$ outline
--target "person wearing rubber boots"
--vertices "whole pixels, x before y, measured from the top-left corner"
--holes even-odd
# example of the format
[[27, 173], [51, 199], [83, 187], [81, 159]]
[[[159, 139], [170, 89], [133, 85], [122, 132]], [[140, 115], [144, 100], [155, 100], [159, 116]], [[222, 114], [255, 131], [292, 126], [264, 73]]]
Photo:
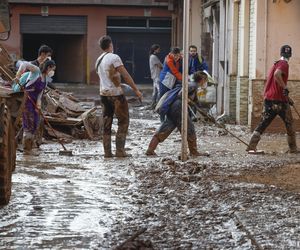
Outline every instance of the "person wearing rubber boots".
[[40, 118], [41, 100], [43, 92], [47, 85], [47, 79], [53, 76], [55, 72], [56, 66], [55, 61], [47, 59], [38, 67], [28, 62], [24, 62], [20, 67], [16, 75], [15, 82], [19, 82], [23, 72], [30, 71], [29, 79], [24, 88], [25, 94], [25, 102], [23, 114], [22, 118], [23, 136], [23, 141], [24, 155], [38, 155], [38, 152], [33, 151], [34, 138], [37, 132], [38, 127]]
[[[146, 153], [147, 156], [156, 155], [155, 150], [159, 143], [163, 142], [176, 128], [181, 132], [182, 116], [182, 88], [181, 86], [176, 89], [170, 90], [168, 97], [165, 102], [168, 102], [168, 106], [166, 111], [166, 118], [163, 122], [159, 128], [155, 133], [150, 142]], [[191, 156], [210, 156], [206, 153], [202, 153], [197, 150], [197, 139], [194, 125], [192, 121], [191, 117], [188, 117], [188, 129], [187, 134], [188, 142], [188, 146]], [[190, 82], [188, 88], [188, 93], [189, 99], [193, 101], [194, 103], [197, 102], [197, 88], [205, 84], [207, 80], [207, 75], [203, 72], [199, 71], [194, 73], [194, 82]], [[161, 111], [164, 110], [162, 103]]]
[[125, 145], [129, 122], [129, 116], [128, 103], [121, 87], [121, 75], [125, 81], [133, 90], [139, 99], [141, 100], [142, 94], [136, 86], [132, 78], [129, 74], [124, 66], [120, 57], [113, 53], [113, 44], [111, 38], [108, 36], [102, 36], [99, 40], [99, 46], [104, 51], [97, 60], [95, 67], [100, 79], [100, 95], [103, 108], [103, 137], [104, 157], [109, 158], [114, 156], [111, 149], [111, 131], [114, 114], [118, 120], [118, 129], [116, 135], [116, 157], [126, 157], [130, 156], [125, 151]]
[[261, 119], [258, 125], [255, 129], [252, 135], [250, 140], [249, 145], [246, 150], [250, 153], [258, 151], [256, 149], [257, 145], [261, 138], [262, 134], [278, 114], [285, 124], [287, 134], [287, 140], [289, 148], [289, 153], [299, 153], [297, 146], [292, 114], [291, 110], [290, 105], [293, 105], [288, 96], [289, 95], [289, 91], [287, 87], [287, 84], [289, 72], [289, 66], [288, 62], [292, 55], [292, 49], [289, 45], [285, 45], [281, 47], [280, 52], [281, 57], [280, 60], [276, 61], [269, 72], [266, 83], [264, 91], [264, 97], [263, 110], [262, 114]]
[[[38, 67], [46, 60], [48, 59], [52, 60], [51, 59], [53, 52], [52, 48], [51, 48], [47, 45], [44, 44], [43, 46], [42, 44], [38, 50], [38, 56], [36, 60], [29, 62], [32, 64]], [[42, 117], [40, 117], [40, 119], [37, 131], [35, 135], [35, 138], [34, 143], [37, 148], [39, 148], [42, 143], [43, 136], [44, 132], [44, 121]], [[48, 77], [47, 82], [47, 87], [49, 87], [52, 89], [56, 89], [56, 88], [52, 82], [52, 78]], [[43, 95], [42, 100], [42, 110], [44, 110], [45, 106], [45, 100]]]
[[160, 52], [160, 45], [156, 44], [153, 44], [150, 49], [149, 55], [149, 65], [151, 74], [151, 78], [153, 81], [153, 87], [152, 102], [150, 108], [153, 109], [154, 109], [156, 105], [159, 100], [159, 89], [160, 73], [163, 67], [163, 65], [160, 60], [158, 56], [158, 55]]

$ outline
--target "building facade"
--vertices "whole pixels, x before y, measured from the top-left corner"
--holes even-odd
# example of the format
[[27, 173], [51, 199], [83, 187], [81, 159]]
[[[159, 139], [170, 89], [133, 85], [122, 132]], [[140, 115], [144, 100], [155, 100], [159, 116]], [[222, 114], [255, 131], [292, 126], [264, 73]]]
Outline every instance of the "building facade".
[[[289, 44], [293, 49], [293, 56], [290, 61], [290, 72], [288, 85], [290, 90], [290, 96], [295, 100], [296, 108], [300, 110], [300, 71], [300, 53], [298, 25], [300, 21], [300, 1], [296, 0], [199, 0], [190, 0], [190, 20], [192, 24], [190, 28], [190, 41], [198, 46], [211, 67], [211, 72], [214, 78], [218, 82], [217, 93], [217, 110], [219, 115], [228, 118], [238, 124], [249, 124], [253, 130], [259, 121], [262, 109], [263, 90], [268, 72], [274, 61], [278, 60], [280, 47], [285, 44]], [[173, 24], [182, 22], [182, 11], [183, 1], [173, 1], [175, 9], [172, 16]], [[277, 117], [268, 130], [274, 132], [285, 131], [284, 124]], [[173, 29], [173, 43], [182, 46], [182, 40], [177, 39], [181, 31], [174, 24]], [[297, 114], [293, 112], [296, 130], [300, 131], [300, 120]]]
[[47, 1], [43, 0], [9, 0], [12, 17], [11, 20], [11, 36], [4, 44], [10, 53], [17, 58], [21, 57], [27, 60], [34, 60], [37, 56], [38, 49], [41, 44], [46, 44], [53, 48], [54, 52], [53, 57], [57, 64], [57, 69], [55, 77], [56, 82], [67, 82], [95, 84], [98, 80], [94, 67], [97, 58], [101, 52], [98, 43], [99, 37], [106, 34], [110, 35], [114, 42], [115, 52], [120, 55], [126, 67], [137, 83], [144, 83], [151, 82], [148, 61], [148, 54], [151, 44], [156, 43], [162, 44], [162, 56], [169, 52], [171, 41], [171, 16], [168, 1], [158, 0], [135, 0], [131, 1], [117, 0], [112, 1], [104, 0], [51, 0]]

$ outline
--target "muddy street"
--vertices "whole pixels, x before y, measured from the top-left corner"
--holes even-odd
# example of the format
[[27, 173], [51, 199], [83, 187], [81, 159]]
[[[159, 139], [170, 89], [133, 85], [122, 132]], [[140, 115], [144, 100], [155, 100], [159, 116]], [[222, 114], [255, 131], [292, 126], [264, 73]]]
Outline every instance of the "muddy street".
[[[60, 156], [61, 145], [47, 140], [41, 147], [40, 156], [24, 156], [18, 151], [17, 158], [17, 165], [13, 178], [12, 198], [9, 205], [0, 208], [0, 249], [115, 249], [136, 233], [141, 232], [131, 243], [132, 247], [137, 245], [156, 249], [300, 249], [300, 155], [290, 155], [285, 153], [287, 147], [285, 135], [264, 135], [258, 147], [266, 149], [266, 155], [246, 155], [245, 146], [219, 128], [199, 123], [196, 124], [199, 150], [210, 152], [210, 157], [199, 157], [190, 159], [184, 163], [178, 160], [181, 145], [179, 132], [174, 133], [163, 143], [159, 145], [156, 157], [146, 157], [144, 153], [155, 130], [160, 124], [158, 116], [144, 106], [132, 102], [130, 110], [131, 120], [126, 148], [133, 157], [126, 159], [104, 159], [101, 141], [76, 140], [65, 146], [73, 152], [73, 156]], [[248, 141], [250, 134], [248, 127], [229, 125], [231, 131]], [[119, 249], [126, 249], [125, 245]]]

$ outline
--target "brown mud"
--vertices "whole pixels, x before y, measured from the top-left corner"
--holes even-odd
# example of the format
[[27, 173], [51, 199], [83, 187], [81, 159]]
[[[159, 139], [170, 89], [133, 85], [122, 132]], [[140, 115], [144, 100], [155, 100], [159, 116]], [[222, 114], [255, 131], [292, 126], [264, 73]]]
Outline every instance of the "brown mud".
[[[139, 103], [133, 102], [130, 109], [130, 125], [126, 148], [133, 157], [122, 159], [105, 159], [101, 141], [76, 140], [66, 146], [74, 153], [72, 157], [58, 155], [61, 146], [54, 142], [46, 141], [41, 145], [40, 156], [25, 157], [18, 151], [16, 171], [13, 176], [13, 196], [8, 206], [0, 208], [0, 249], [114, 249], [121, 246], [133, 249], [141, 247], [152, 249], [300, 249], [300, 187], [300, 155], [286, 154], [287, 146], [285, 135], [264, 134], [258, 148], [265, 150], [266, 155], [248, 155], [243, 144], [230, 136], [220, 128], [200, 123], [195, 124], [197, 133], [199, 150], [210, 153], [210, 157], [196, 157], [184, 162], [178, 160], [181, 148], [180, 132], [176, 131], [164, 142], [158, 145], [156, 157], [146, 157], [145, 152], [155, 130], [160, 124], [158, 115]], [[246, 126], [227, 125], [227, 128], [245, 141], [249, 140], [251, 133]], [[114, 132], [117, 127], [115, 121], [113, 127]], [[115, 150], [113, 135], [112, 149]], [[299, 144], [299, 134], [297, 138]]]

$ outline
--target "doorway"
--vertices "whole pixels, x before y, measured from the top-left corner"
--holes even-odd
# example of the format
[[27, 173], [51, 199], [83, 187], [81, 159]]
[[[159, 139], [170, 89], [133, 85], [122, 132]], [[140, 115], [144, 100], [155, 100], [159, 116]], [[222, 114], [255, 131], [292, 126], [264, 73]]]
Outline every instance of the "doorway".
[[24, 59], [30, 61], [36, 59], [38, 55], [38, 50], [41, 45], [45, 44], [49, 46], [53, 49], [53, 58], [55, 61], [57, 66], [56, 73], [54, 77], [54, 82], [65, 83], [81, 83], [86, 81], [86, 69], [87, 25], [87, 16], [75, 16], [53, 15], [49, 16], [29, 15], [20, 15], [20, 31], [22, 35], [22, 55]]
[[82, 35], [71, 35], [49, 34], [23, 34], [23, 46], [22, 53], [24, 60], [31, 61], [36, 59], [38, 55], [38, 50], [41, 45], [45, 44], [49, 46], [53, 49], [53, 54], [52, 59], [57, 63], [56, 72], [54, 78], [54, 82], [65, 83], [80, 83], [85, 82], [85, 68], [84, 66], [85, 56], [83, 52], [84, 50], [85, 37]]

